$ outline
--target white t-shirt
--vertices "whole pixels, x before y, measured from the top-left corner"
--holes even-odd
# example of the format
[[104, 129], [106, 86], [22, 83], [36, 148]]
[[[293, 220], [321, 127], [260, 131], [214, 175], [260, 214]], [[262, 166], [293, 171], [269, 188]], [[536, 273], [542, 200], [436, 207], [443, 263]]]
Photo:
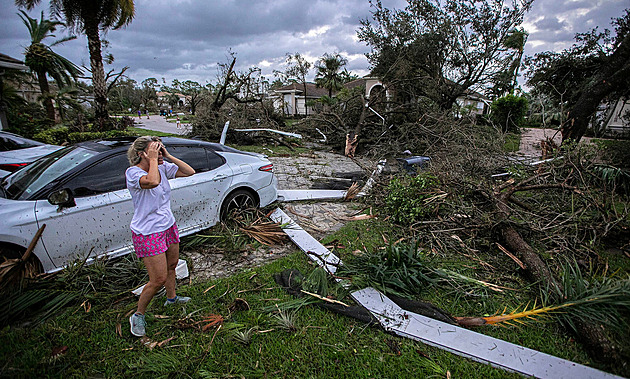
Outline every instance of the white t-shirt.
[[170, 194], [171, 190], [168, 180], [175, 177], [179, 166], [165, 161], [157, 167], [160, 174], [160, 184], [154, 188], [148, 189], [142, 189], [139, 182], [140, 178], [149, 174], [137, 166], [131, 166], [126, 171], [126, 183], [132, 197], [134, 208], [134, 214], [130, 226], [131, 230], [137, 234], [147, 235], [164, 231], [171, 227], [174, 223], [175, 219], [172, 213], [170, 203]]

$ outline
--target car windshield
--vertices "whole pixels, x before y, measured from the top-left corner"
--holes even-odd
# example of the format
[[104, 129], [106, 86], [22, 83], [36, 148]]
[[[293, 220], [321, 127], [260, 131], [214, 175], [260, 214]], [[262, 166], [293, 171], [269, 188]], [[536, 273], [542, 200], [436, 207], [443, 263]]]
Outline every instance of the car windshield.
[[0, 134], [0, 151], [8, 151], [27, 148], [44, 145], [43, 143], [32, 140], [14, 135], [10, 135]]
[[17, 200], [24, 200], [61, 176], [87, 160], [98, 153], [81, 147], [73, 146], [59, 150], [40, 159], [11, 175], [4, 178], [1, 184], [4, 194], [7, 198]]

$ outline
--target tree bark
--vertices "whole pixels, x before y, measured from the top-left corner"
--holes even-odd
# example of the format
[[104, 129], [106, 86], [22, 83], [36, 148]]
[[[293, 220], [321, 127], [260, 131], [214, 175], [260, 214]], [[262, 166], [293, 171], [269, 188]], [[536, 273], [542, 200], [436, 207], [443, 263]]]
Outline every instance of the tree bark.
[[90, 55], [90, 61], [95, 101], [94, 100], [95, 114], [95, 125], [98, 131], [106, 130], [109, 118], [107, 107], [107, 86], [105, 78], [102, 56], [101, 45], [98, 22], [91, 17], [86, 17], [84, 23], [85, 31], [88, 41], [88, 47]]
[[39, 71], [36, 73], [42, 95], [44, 99], [43, 102], [46, 110], [46, 114], [48, 119], [55, 123], [56, 119], [55, 118], [55, 112], [52, 100], [50, 96], [50, 89], [46, 74], [44, 71]]
[[[562, 284], [556, 279], [551, 271], [541, 258], [508, 221], [511, 211], [507, 203], [516, 190], [518, 185], [513, 185], [502, 193], [500, 188], [494, 191], [493, 202], [499, 212], [499, 221], [502, 221], [498, 228], [505, 245], [525, 264], [525, 269], [531, 280], [546, 283], [556, 287], [559, 293], [563, 293]], [[614, 363], [620, 359], [620, 354], [617, 348], [607, 337], [602, 326], [588, 323], [578, 319], [573, 322], [577, 330], [576, 337], [584, 343], [591, 356], [602, 362]], [[545, 188], [542, 186], [532, 186], [532, 188]], [[527, 181], [520, 184], [524, 185]]]

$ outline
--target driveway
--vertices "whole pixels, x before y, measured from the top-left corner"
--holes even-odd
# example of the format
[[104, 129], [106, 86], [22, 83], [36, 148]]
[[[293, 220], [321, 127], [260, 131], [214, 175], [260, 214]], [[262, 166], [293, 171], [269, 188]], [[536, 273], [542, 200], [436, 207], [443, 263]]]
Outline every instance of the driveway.
[[192, 127], [188, 124], [182, 124], [182, 128], [178, 130], [175, 123], [167, 122], [165, 118], [158, 115], [151, 115], [149, 119], [144, 115], [139, 119], [134, 117], [135, 126], [139, 128], [167, 133], [182, 135], [190, 133], [192, 131]]

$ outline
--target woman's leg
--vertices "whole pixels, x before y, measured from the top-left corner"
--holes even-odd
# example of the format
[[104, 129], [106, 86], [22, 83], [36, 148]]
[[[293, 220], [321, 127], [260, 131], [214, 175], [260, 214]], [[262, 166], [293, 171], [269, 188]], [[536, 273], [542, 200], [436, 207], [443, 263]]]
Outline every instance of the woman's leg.
[[149, 276], [149, 281], [145, 286], [140, 296], [138, 303], [138, 308], [136, 313], [144, 314], [148, 305], [154, 296], [167, 281], [168, 274], [167, 263], [167, 257], [165, 253], [143, 258], [143, 261], [147, 269]]
[[165, 254], [167, 263], [167, 273], [166, 280], [164, 284], [166, 289], [166, 293], [167, 299], [171, 299], [175, 298], [176, 294], [175, 285], [176, 287], [176, 277], [175, 270], [177, 266], [179, 258], [179, 243], [174, 243], [169, 246]]

